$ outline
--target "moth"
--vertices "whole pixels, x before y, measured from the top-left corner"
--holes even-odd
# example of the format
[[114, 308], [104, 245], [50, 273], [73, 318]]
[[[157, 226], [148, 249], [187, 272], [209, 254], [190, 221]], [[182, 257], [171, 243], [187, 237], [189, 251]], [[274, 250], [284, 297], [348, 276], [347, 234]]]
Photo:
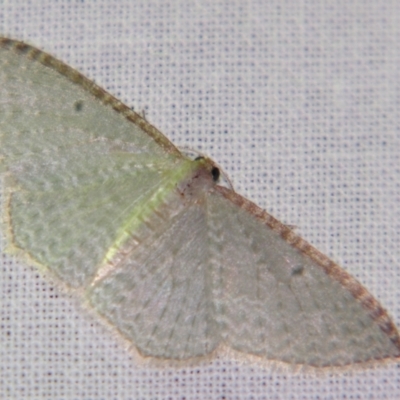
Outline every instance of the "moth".
[[183, 154], [161, 133], [146, 120], [81, 74], [50, 55], [22, 42], [0, 38], [0, 151], [3, 188], [2, 225], [7, 241], [7, 251], [22, 255], [71, 290], [77, 292], [144, 357], [178, 361], [201, 359], [227, 349], [263, 360], [275, 360], [290, 364], [317, 367], [333, 367], [400, 357], [400, 339], [397, 329], [385, 310], [359, 282], [296, 234], [292, 229], [234, 191], [218, 184], [220, 170], [212, 160], [204, 156], [193, 160]]

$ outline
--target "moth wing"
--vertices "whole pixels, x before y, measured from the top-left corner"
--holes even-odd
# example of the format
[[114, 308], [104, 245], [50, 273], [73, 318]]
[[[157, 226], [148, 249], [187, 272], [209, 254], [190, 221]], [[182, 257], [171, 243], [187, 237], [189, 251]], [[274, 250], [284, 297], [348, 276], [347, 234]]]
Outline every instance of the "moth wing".
[[394, 324], [376, 300], [353, 278], [282, 224], [252, 203], [231, 191], [219, 187], [209, 195], [208, 204], [211, 237], [209, 241], [212, 250], [213, 296], [217, 311], [216, 316], [223, 340], [226, 345], [238, 351], [269, 359], [290, 363], [322, 367], [344, 365], [400, 356], [400, 339]]
[[158, 358], [182, 360], [207, 355], [222, 344], [237, 351], [266, 359], [318, 367], [344, 365], [400, 356], [399, 336], [396, 329], [384, 310], [359, 283], [284, 226], [254, 205], [231, 191], [218, 187], [209, 193], [205, 205], [200, 201], [175, 213], [173, 217], [164, 212], [157, 212], [146, 222], [149, 227], [153, 226], [154, 234], [138, 246], [104, 276], [93, 284], [88, 293], [92, 306], [138, 348], [141, 354]]
[[18, 248], [73, 287], [81, 286], [93, 276], [107, 249], [122, 232], [134, 208], [146, 203], [148, 197], [168, 180], [182, 157], [172, 144], [159, 132], [135, 113], [76, 71], [49, 55], [20, 42], [0, 38], [0, 157], [4, 174], [3, 186], [6, 197], [3, 206], [3, 218], [7, 225], [11, 247]]
[[205, 207], [196, 204], [183, 208], [173, 216], [164, 211], [153, 215], [145, 222], [149, 229], [153, 229], [153, 234], [144, 242], [140, 244], [104, 276], [93, 284], [88, 292], [88, 297], [93, 307], [132, 343], [136, 346], [142, 355], [166, 359], [183, 360], [207, 355], [215, 349], [220, 341], [219, 328], [216, 323], [212, 293], [211, 270], [210, 272], [207, 216]]

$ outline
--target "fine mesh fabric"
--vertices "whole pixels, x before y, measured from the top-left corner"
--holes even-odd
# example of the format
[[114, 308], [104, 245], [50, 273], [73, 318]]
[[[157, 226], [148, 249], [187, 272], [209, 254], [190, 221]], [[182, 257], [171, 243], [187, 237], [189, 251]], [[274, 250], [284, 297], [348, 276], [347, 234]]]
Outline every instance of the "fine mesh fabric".
[[[285, 223], [296, 226], [299, 233], [362, 282], [390, 313], [396, 324], [400, 326], [400, 164], [400, 4], [397, 0], [333, 1], [168, 1], [156, 0], [71, 2], [66, 0], [30, 2], [15, 0], [11, 2], [0, 1], [0, 35], [26, 41], [52, 54], [80, 71], [137, 111], [145, 111], [146, 118], [177, 145], [205, 153], [218, 163], [232, 181], [236, 191], [255, 202]], [[396, 364], [368, 369], [354, 369], [318, 374], [268, 365], [246, 364], [224, 357], [182, 368], [160, 368], [138, 363], [118, 340], [71, 296], [47, 280], [34, 267], [1, 252], [0, 279], [0, 399], [289, 399], [400, 398], [400, 372]]]

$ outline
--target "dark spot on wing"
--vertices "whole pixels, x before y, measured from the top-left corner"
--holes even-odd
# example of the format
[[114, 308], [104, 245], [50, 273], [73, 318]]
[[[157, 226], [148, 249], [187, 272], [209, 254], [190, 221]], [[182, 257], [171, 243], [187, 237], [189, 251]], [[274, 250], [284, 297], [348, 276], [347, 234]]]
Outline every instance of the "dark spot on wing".
[[74, 108], [76, 112], [81, 112], [83, 109], [84, 102], [81, 100], [79, 100], [74, 103]]
[[303, 275], [304, 270], [304, 266], [302, 265], [298, 265], [292, 269], [291, 274], [292, 276], [296, 276]]

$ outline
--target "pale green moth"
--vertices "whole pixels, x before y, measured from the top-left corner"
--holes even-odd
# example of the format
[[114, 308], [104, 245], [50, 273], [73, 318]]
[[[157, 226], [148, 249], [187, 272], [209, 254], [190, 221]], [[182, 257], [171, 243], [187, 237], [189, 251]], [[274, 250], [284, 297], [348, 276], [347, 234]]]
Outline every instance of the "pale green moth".
[[49, 55], [24, 43], [0, 38], [0, 151], [3, 188], [3, 229], [8, 242], [6, 250], [22, 254], [74, 291], [85, 294], [86, 301], [145, 357], [176, 361], [200, 359], [226, 349], [263, 360], [275, 360], [292, 364], [318, 367], [339, 366], [400, 357], [400, 336], [388, 314], [360, 283], [269, 214], [231, 190], [217, 184], [219, 170], [207, 157], [191, 160], [180, 153], [172, 143], [144, 119], [76, 71]]

